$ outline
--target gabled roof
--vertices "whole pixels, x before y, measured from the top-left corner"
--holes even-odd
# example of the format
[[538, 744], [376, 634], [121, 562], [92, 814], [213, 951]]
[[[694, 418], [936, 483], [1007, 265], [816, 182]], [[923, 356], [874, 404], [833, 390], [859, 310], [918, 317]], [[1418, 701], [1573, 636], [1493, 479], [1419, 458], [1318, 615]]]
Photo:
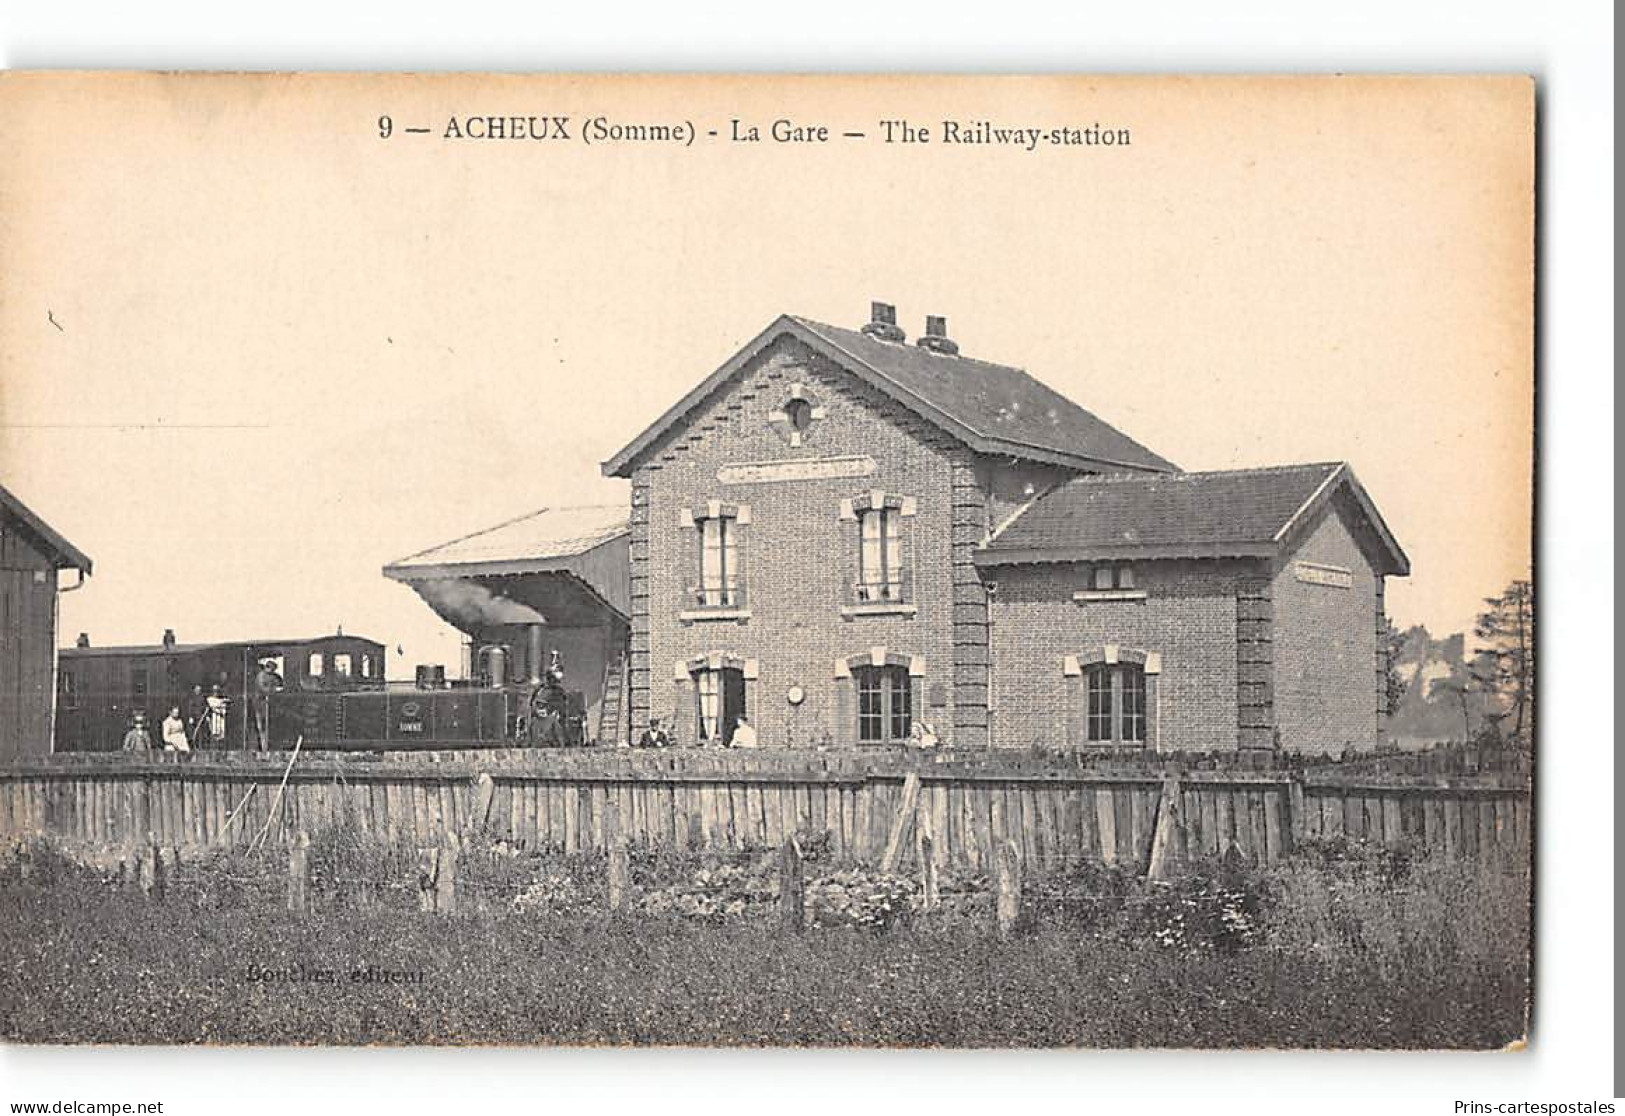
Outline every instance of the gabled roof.
[[1087, 560], [1092, 558], [1273, 557], [1287, 552], [1328, 502], [1342, 495], [1369, 530], [1373, 562], [1382, 574], [1408, 575], [1410, 563], [1347, 463], [1319, 463], [1254, 469], [1150, 475], [1081, 476], [1062, 483], [1023, 506], [991, 535], [975, 556], [980, 565]]
[[385, 576], [406, 581], [417, 577], [495, 575], [554, 571], [562, 560], [578, 557], [597, 547], [630, 532], [630, 511], [627, 504], [545, 508], [408, 556], [384, 567]]
[[0, 485], [0, 506], [20, 521], [37, 537], [56, 569], [78, 569], [82, 575], [90, 575], [92, 568], [91, 559], [48, 525], [9, 490]]
[[1171, 471], [1175, 466], [1020, 369], [955, 355], [942, 355], [909, 343], [884, 341], [858, 332], [784, 314], [603, 465], [605, 475], [629, 476], [634, 464], [664, 435], [744, 367], [781, 338], [794, 338], [977, 452], [1091, 469]]

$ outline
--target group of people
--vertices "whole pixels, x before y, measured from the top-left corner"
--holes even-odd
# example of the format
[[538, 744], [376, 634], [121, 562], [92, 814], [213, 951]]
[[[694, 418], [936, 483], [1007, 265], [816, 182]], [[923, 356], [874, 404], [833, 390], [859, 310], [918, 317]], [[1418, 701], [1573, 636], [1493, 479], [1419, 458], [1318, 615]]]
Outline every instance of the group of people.
[[220, 685], [214, 685], [206, 696], [200, 686], [194, 686], [184, 714], [182, 705], [171, 705], [160, 725], [159, 743], [155, 746], [150, 733], [145, 712], [139, 710], [133, 713], [130, 726], [123, 739], [122, 749], [127, 752], [144, 752], [158, 750], [186, 753], [205, 748], [221, 748], [226, 746], [227, 720], [231, 702], [222, 694]]
[[[664, 748], [677, 746], [675, 740], [659, 716], [651, 716], [647, 727], [638, 740], [637, 746], [645, 748]], [[731, 736], [720, 742], [721, 746], [737, 748], [755, 748], [759, 746], [758, 734], [746, 716], [742, 714], [736, 718]], [[923, 748], [936, 748], [940, 742], [935, 727], [928, 722], [912, 721], [909, 742], [911, 746]], [[701, 740], [700, 745], [705, 746], [709, 741]]]
[[[729, 737], [715, 742], [703, 739], [698, 743], [702, 746], [714, 743], [723, 747], [746, 748], [759, 747], [757, 732], [744, 715], [739, 715], [735, 720], [733, 730]], [[648, 726], [638, 740], [637, 746], [645, 748], [664, 748], [677, 746], [677, 742], [659, 716], [651, 716]]]
[[[229, 746], [227, 736], [231, 700], [223, 693], [221, 684], [215, 683], [205, 695], [202, 685], [194, 685], [185, 705], [172, 704], [160, 725], [159, 743], [155, 745], [148, 727], [146, 712], [139, 710], [134, 712], [122, 742], [122, 751], [135, 753], [161, 750], [167, 752], [190, 753], [196, 750], [225, 748]], [[269, 695], [285, 687], [274, 660], [263, 661], [253, 682], [250, 704], [256, 737], [262, 751], [269, 746]]]

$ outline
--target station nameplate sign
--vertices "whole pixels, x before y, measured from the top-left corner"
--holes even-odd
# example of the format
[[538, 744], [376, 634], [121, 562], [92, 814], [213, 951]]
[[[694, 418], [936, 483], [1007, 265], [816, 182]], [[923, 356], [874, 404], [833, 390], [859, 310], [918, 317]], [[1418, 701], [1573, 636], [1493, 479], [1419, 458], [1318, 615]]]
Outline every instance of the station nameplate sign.
[[1294, 564], [1296, 579], [1301, 582], [1345, 589], [1352, 587], [1352, 572], [1346, 568], [1313, 562], [1299, 561]]
[[732, 463], [721, 466], [716, 473], [718, 481], [725, 484], [747, 484], [865, 477], [873, 474], [877, 468], [875, 460], [867, 455], [812, 458], [776, 461]]

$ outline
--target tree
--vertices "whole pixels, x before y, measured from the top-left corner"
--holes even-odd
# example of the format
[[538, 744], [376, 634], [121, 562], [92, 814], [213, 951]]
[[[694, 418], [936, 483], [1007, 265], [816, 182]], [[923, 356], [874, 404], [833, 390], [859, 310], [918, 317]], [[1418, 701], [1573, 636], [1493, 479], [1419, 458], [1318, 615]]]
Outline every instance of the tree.
[[1390, 716], [1398, 710], [1409, 688], [1408, 680], [1399, 671], [1399, 662], [1410, 633], [1399, 631], [1388, 617], [1384, 616], [1383, 621], [1382, 644], [1385, 655], [1386, 674], [1385, 678], [1386, 708]]
[[1475, 680], [1482, 689], [1499, 699], [1501, 710], [1494, 715], [1498, 722], [1512, 721], [1509, 736], [1514, 743], [1527, 746], [1532, 736], [1535, 658], [1534, 606], [1532, 584], [1526, 580], [1514, 580], [1502, 594], [1485, 600], [1486, 610], [1479, 615], [1474, 630], [1475, 637], [1483, 643], [1476, 651], [1473, 675]]
[[1455, 702], [1463, 719], [1463, 742], [1469, 742], [1473, 739], [1470, 700], [1473, 693], [1473, 679], [1470, 675], [1464, 678], [1453, 675], [1436, 679], [1429, 688], [1427, 696], [1431, 700], [1446, 700]]

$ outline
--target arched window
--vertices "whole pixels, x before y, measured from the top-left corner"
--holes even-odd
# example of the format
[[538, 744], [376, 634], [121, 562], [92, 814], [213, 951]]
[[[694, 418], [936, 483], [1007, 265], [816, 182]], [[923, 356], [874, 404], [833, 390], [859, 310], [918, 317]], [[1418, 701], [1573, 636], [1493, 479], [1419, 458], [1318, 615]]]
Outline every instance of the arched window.
[[860, 743], [893, 743], [908, 740], [913, 717], [911, 681], [907, 667], [898, 665], [876, 666], [859, 666], [852, 670], [858, 701], [858, 738]]
[[1092, 743], [1144, 743], [1146, 739], [1147, 686], [1145, 668], [1138, 663], [1098, 664], [1087, 666], [1084, 672], [1087, 705], [1086, 712], [1087, 740]]

